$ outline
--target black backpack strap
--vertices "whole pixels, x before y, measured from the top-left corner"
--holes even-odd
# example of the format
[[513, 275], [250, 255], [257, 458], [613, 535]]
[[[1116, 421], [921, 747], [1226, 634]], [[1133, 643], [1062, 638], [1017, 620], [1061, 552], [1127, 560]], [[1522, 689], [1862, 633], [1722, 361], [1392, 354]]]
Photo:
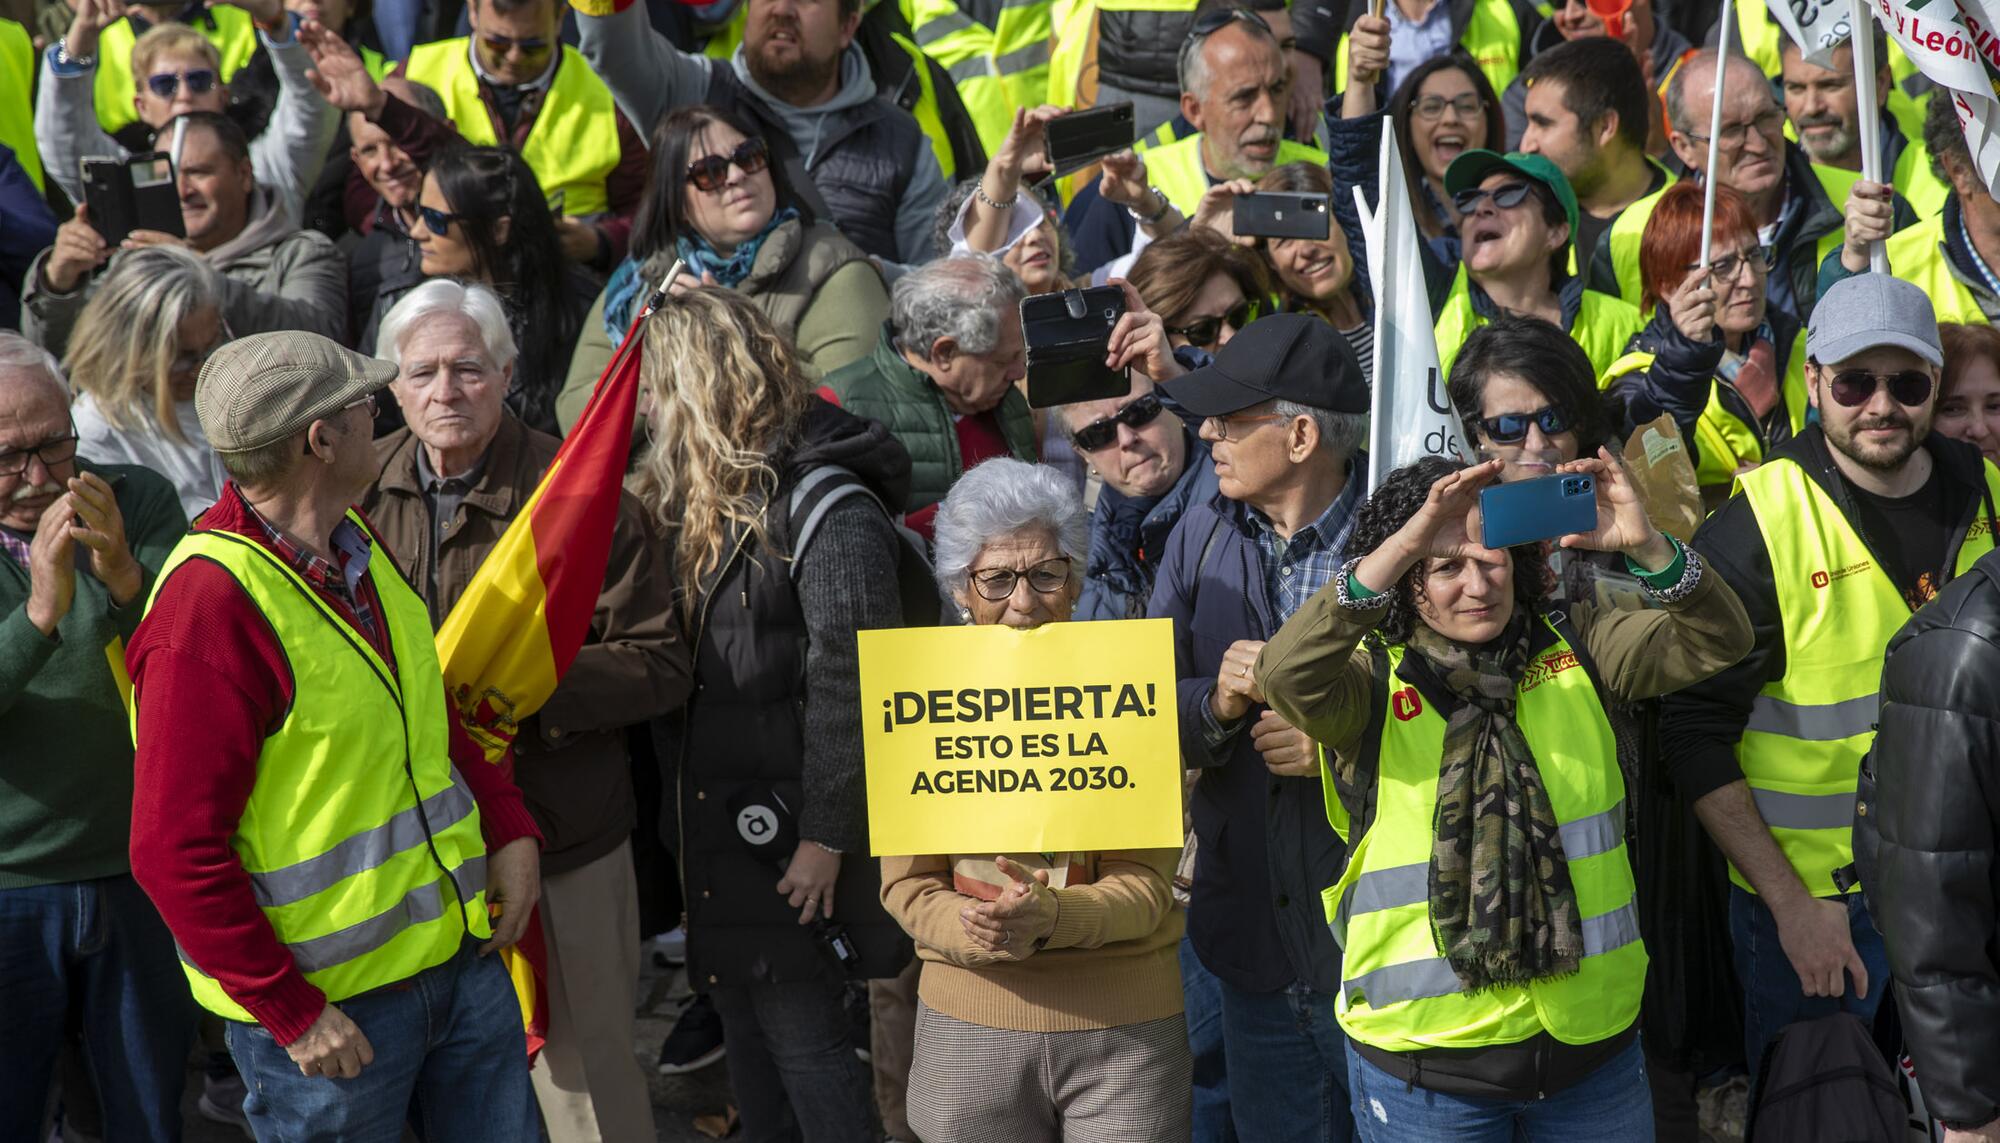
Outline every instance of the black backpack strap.
[[1597, 693], [1601, 703], [1608, 707], [1616, 700], [1606, 687], [1604, 679], [1579, 629], [1568, 613], [1567, 608], [1559, 607], [1549, 612], [1547, 617], [1550, 624], [1576, 655], [1579, 664], [1585, 671]]
[[787, 550], [796, 570], [798, 557], [806, 550], [828, 512], [838, 503], [854, 495], [865, 496], [883, 510], [893, 523], [895, 517], [859, 477], [842, 466], [830, 464], [813, 468], [792, 487], [786, 513], [788, 540]]

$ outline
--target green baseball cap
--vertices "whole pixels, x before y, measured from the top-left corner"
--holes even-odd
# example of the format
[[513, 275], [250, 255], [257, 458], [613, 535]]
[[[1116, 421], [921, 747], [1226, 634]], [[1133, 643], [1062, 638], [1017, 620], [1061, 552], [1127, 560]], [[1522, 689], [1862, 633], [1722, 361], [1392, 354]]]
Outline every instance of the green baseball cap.
[[1446, 193], [1455, 196], [1464, 191], [1477, 188], [1489, 175], [1504, 170], [1510, 170], [1545, 186], [1553, 193], [1564, 211], [1574, 242], [1579, 222], [1579, 206], [1569, 181], [1556, 164], [1542, 155], [1513, 152], [1503, 154], [1482, 148], [1462, 152], [1447, 168], [1444, 179]]

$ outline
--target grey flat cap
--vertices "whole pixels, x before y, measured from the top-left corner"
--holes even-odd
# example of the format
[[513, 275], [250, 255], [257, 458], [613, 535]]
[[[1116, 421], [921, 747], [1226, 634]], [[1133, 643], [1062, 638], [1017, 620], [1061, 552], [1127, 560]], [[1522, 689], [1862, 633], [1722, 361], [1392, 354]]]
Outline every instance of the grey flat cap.
[[208, 358], [198, 378], [195, 401], [199, 422], [213, 449], [231, 454], [253, 450], [279, 441], [387, 386], [399, 373], [393, 363], [355, 353], [316, 333], [288, 331], [250, 335], [227, 343]]
[[1823, 365], [1832, 365], [1879, 347], [1889, 346], [1909, 350], [1934, 366], [1942, 365], [1942, 348], [1932, 300], [1915, 284], [1886, 274], [1864, 273], [1837, 282], [1818, 299], [1809, 322], [1807, 349], [1810, 357]]

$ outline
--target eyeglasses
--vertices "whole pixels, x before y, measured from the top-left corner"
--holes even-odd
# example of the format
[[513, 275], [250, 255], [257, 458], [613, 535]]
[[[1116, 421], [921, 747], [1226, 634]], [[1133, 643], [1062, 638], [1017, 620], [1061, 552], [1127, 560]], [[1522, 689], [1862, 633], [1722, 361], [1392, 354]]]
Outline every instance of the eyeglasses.
[[425, 227], [431, 234], [442, 237], [447, 235], [451, 225], [470, 216], [463, 213], [448, 212], [419, 204], [416, 209]]
[[1071, 558], [1066, 555], [1039, 562], [1025, 571], [1008, 568], [985, 569], [972, 572], [970, 578], [975, 591], [988, 602], [1002, 602], [1013, 594], [1020, 579], [1025, 577], [1032, 591], [1041, 594], [1053, 594], [1063, 589], [1070, 580]]
[[160, 99], [173, 99], [177, 93], [180, 86], [184, 81], [191, 95], [203, 95], [214, 89], [217, 82], [216, 72], [211, 69], [197, 69], [179, 73], [162, 73], [149, 76], [146, 80], [147, 88]]
[[1510, 413], [1482, 419], [1479, 423], [1489, 440], [1496, 444], [1515, 444], [1525, 440], [1531, 425], [1539, 427], [1544, 435], [1551, 437], [1568, 430], [1571, 426], [1566, 414], [1552, 405], [1530, 413]]
[[1185, 338], [1189, 344], [1198, 348], [1208, 349], [1216, 345], [1226, 324], [1232, 331], [1240, 331], [1258, 316], [1253, 302], [1245, 301], [1224, 314], [1200, 318], [1180, 327], [1165, 327], [1165, 332]]
[[26, 472], [33, 458], [39, 458], [45, 468], [50, 469], [74, 459], [78, 451], [79, 437], [72, 418], [67, 436], [53, 438], [23, 449], [0, 451], [0, 476], [19, 476]]
[[220, 322], [220, 336], [208, 347], [199, 351], [193, 350], [183, 351], [174, 358], [169, 367], [170, 374], [182, 376], [198, 372], [208, 359], [223, 346], [235, 338], [226, 320]]
[[[1214, 437], [1216, 441], [1226, 443], [1232, 441], [1231, 432], [1233, 426], [1253, 425], [1260, 423], [1289, 421], [1290, 417], [1280, 414], [1246, 415], [1240, 414], [1207, 417], [1204, 425], [1214, 425]], [[1233, 439], [1240, 442], [1245, 436], [1239, 435]]]
[[1165, 407], [1154, 393], [1148, 393], [1136, 399], [1113, 415], [1093, 422], [1072, 434], [1072, 441], [1077, 449], [1087, 452], [1099, 451], [1116, 443], [1119, 424], [1137, 430], [1156, 420]]
[[[1784, 116], [1780, 111], [1767, 110], [1748, 122], [1724, 125], [1718, 138], [1722, 149], [1733, 151], [1742, 147], [1753, 129], [1767, 140], [1776, 136], [1783, 126]], [[1687, 138], [1701, 144], [1708, 144], [1710, 136], [1693, 132], [1680, 132]]]
[[1412, 105], [1412, 109], [1417, 117], [1426, 121], [1436, 121], [1442, 118], [1447, 108], [1455, 112], [1460, 119], [1469, 120], [1481, 113], [1485, 106], [1485, 101], [1475, 94], [1467, 93], [1448, 99], [1438, 95], [1425, 96]]
[[[1760, 245], [1750, 250], [1711, 258], [1709, 270], [1717, 279], [1727, 281], [1735, 278], [1741, 269], [1748, 266], [1754, 276], [1761, 276], [1774, 268], [1777, 260], [1777, 248], [1769, 245]], [[1685, 267], [1688, 272], [1700, 271], [1699, 263], [1692, 263]]]
[[364, 406], [368, 408], [372, 420], [379, 418], [380, 412], [380, 405], [375, 396], [371, 393], [341, 407], [338, 412], [345, 413]]
[[1890, 374], [1881, 374], [1859, 369], [1843, 371], [1832, 375], [1829, 381], [1829, 394], [1842, 407], [1853, 408], [1868, 404], [1880, 387], [1886, 385], [1893, 400], [1906, 407], [1920, 407], [1931, 395], [1934, 383], [1930, 374], [1920, 370], [1901, 371]]
[[1246, 8], [1230, 6], [1215, 8], [1197, 18], [1190, 28], [1187, 38], [1188, 42], [1200, 41], [1237, 21], [1252, 24], [1268, 33], [1270, 29], [1268, 22], [1255, 12]]
[[729, 168], [733, 165], [747, 176], [761, 172], [768, 167], [769, 157], [765, 142], [760, 138], [748, 138], [727, 155], [711, 154], [691, 161], [687, 168], [687, 179], [701, 192], [714, 192], [726, 185]]
[[491, 53], [500, 56], [506, 55], [510, 49], [518, 49], [523, 56], [535, 56], [549, 51], [550, 43], [547, 39], [540, 37], [513, 38], [494, 34], [482, 34], [481, 38]]
[[1498, 210], [1512, 209], [1524, 202], [1533, 190], [1533, 184], [1526, 182], [1508, 182], [1492, 188], [1469, 188], [1453, 196], [1453, 202], [1460, 215], [1473, 215], [1484, 200], [1490, 197]]

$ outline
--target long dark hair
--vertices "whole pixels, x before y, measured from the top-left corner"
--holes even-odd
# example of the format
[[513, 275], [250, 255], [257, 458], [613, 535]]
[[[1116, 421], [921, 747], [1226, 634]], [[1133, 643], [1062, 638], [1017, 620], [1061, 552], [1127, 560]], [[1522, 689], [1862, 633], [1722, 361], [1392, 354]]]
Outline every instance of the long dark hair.
[[[1482, 103], [1482, 111], [1486, 126], [1485, 136], [1475, 146], [1497, 152], [1506, 152], [1504, 111], [1489, 81], [1471, 57], [1461, 50], [1428, 59], [1407, 75], [1390, 99], [1387, 110], [1394, 124], [1406, 180], [1413, 196], [1422, 196], [1425, 174], [1415, 154], [1410, 126], [1419, 91], [1430, 76], [1445, 70], [1456, 70], [1467, 76]], [[1421, 197], [1415, 197], [1416, 216], [1422, 229], [1428, 234], [1437, 221]]]
[[[1461, 461], [1431, 455], [1391, 471], [1358, 511], [1346, 551], [1353, 556], [1366, 556], [1396, 534], [1422, 507], [1434, 482], [1468, 465]], [[1541, 542], [1507, 549], [1513, 566], [1512, 592], [1517, 616], [1531, 616], [1543, 610], [1543, 602], [1553, 589], [1554, 578]], [[1405, 644], [1422, 620], [1419, 609], [1424, 599], [1425, 561], [1420, 559], [1389, 591], [1389, 610], [1375, 632], [1385, 644]]]
[[[507, 304], [521, 353], [513, 387], [520, 392], [539, 392], [559, 385], [581, 326], [582, 313], [570, 302], [569, 273], [552, 216], [536, 176], [519, 155], [499, 147], [464, 147], [441, 154], [429, 169], [452, 212], [461, 216], [457, 224], [472, 256], [473, 268], [468, 277], [492, 286]], [[499, 221], [510, 219], [505, 240], [501, 241]], [[539, 419], [516, 407], [532, 423]], [[529, 400], [531, 409], [545, 402]]]
[[[631, 256], [642, 262], [663, 251], [673, 250], [679, 237], [690, 227], [686, 206], [689, 187], [686, 172], [696, 146], [714, 125], [726, 125], [748, 139], [765, 137], [763, 132], [734, 110], [704, 104], [674, 108], [655, 125], [650, 146], [651, 162], [645, 191], [635, 216], [630, 245]], [[767, 167], [775, 191], [774, 211], [790, 206], [798, 210], [805, 225], [813, 222], [810, 211], [794, 192], [781, 162], [774, 155]]]

